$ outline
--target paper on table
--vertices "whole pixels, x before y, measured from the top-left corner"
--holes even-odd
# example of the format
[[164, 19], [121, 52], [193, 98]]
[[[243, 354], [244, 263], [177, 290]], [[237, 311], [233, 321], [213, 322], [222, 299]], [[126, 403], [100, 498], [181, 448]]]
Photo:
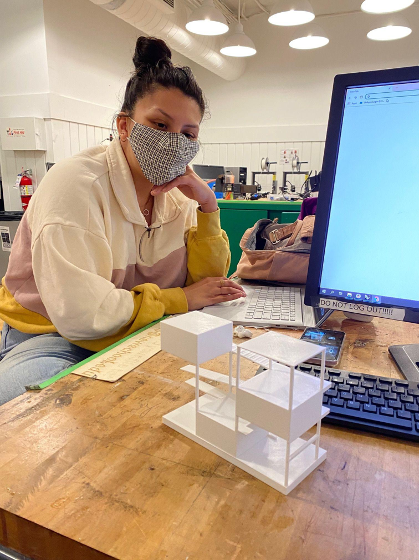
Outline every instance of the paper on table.
[[110, 382], [114, 382], [120, 379], [124, 375], [143, 363], [161, 350], [160, 329], [160, 324], [157, 325], [132, 337], [122, 344], [90, 361], [79, 368], [75, 369], [72, 373], [83, 376]]

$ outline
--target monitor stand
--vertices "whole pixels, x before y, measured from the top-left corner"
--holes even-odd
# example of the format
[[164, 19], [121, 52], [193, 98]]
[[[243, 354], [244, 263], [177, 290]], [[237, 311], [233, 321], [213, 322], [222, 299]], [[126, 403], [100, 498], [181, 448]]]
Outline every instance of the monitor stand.
[[346, 311], [343, 311], [344, 315], [348, 318], [354, 320], [364, 322], [370, 322], [375, 318], [371, 315], [367, 315], [359, 313], [355, 313]]
[[419, 344], [408, 344], [406, 345], [393, 345], [388, 348], [389, 352], [393, 358], [401, 373], [406, 380], [419, 383]]

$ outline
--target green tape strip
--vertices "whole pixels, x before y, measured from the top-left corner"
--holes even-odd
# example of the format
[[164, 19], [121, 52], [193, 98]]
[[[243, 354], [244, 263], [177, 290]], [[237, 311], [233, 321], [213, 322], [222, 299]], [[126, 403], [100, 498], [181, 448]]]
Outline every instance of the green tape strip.
[[55, 382], [71, 373], [78, 368], [83, 365], [93, 360], [103, 354], [107, 352], [140, 333], [152, 327], [157, 324], [169, 316], [163, 316], [163, 317], [153, 322], [142, 328], [104, 349], [96, 353], [84, 360], [66, 369], [47, 380], [37, 385], [29, 385], [25, 387], [28, 390], [38, 390], [43, 389], [49, 386]]

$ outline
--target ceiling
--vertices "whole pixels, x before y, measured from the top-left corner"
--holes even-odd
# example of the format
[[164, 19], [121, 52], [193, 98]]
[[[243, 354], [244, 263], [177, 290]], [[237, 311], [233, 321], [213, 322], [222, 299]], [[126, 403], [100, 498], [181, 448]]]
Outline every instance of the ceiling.
[[[344, 14], [350, 12], [360, 12], [362, 0], [310, 0], [316, 16], [324, 16], [340, 14]], [[268, 15], [276, 0], [241, 0], [241, 17], [246, 20], [260, 14], [266, 12]], [[221, 7], [229, 22], [237, 19], [238, 7], [238, 0], [215, 0], [215, 3]], [[186, 0], [189, 4], [196, 5], [202, 2], [199, 0]], [[418, 5], [418, 0], [414, 3]]]

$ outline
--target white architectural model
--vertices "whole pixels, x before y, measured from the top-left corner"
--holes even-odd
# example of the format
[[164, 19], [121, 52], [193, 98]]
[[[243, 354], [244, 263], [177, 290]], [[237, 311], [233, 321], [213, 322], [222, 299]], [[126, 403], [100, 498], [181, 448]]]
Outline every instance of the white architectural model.
[[[287, 494], [326, 458], [326, 451], [319, 447], [321, 419], [330, 411], [322, 403], [323, 392], [330, 387], [331, 383], [324, 381], [325, 361], [325, 348], [280, 334], [270, 332], [247, 341], [237, 346], [236, 379], [233, 386], [232, 363], [232, 338], [233, 326], [230, 321], [195, 311], [166, 320], [161, 323], [161, 346], [163, 350], [194, 363], [181, 369], [196, 374], [186, 383], [195, 386], [195, 400], [163, 416], [164, 423], [283, 493]], [[267, 370], [245, 381], [240, 378], [240, 356], [268, 365]], [[198, 367], [204, 362], [229, 352], [229, 376]], [[322, 362], [320, 378], [313, 377], [295, 369], [297, 365], [320, 354]], [[227, 385], [225, 392], [199, 379], [200, 377]], [[307, 441], [300, 437], [316, 424], [316, 433]], [[205, 393], [200, 398], [199, 391]]]

